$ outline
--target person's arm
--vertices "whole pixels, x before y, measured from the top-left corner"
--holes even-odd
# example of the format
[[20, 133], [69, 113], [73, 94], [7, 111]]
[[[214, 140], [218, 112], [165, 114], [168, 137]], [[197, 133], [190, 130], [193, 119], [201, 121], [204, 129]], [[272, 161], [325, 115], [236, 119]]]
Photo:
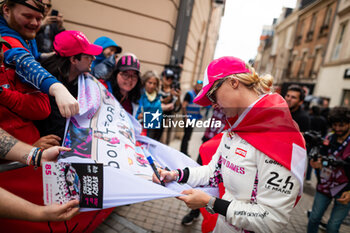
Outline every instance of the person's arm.
[[91, 74], [98, 79], [104, 79], [104, 80], [108, 78], [114, 69], [114, 68], [116, 64], [116, 60], [114, 55], [109, 56], [111, 57], [106, 58], [101, 62], [94, 67], [93, 68]]
[[[12, 136], [7, 133], [7, 132], [0, 128], [0, 159], [4, 159], [8, 160], [17, 161], [26, 164], [28, 156], [33, 148], [33, 146], [29, 145], [18, 140]], [[71, 149], [70, 148], [55, 146], [43, 151], [41, 160], [41, 164], [42, 162], [51, 161], [56, 161], [58, 156], [61, 151], [68, 151]]]
[[49, 99], [47, 95], [38, 91], [33, 90], [33, 92], [29, 93], [22, 93], [18, 91], [9, 89], [3, 88], [3, 90], [0, 94], [0, 104], [6, 107], [15, 113], [24, 118], [31, 120], [42, 120], [48, 117], [51, 111]]
[[14, 67], [18, 75], [22, 82], [27, 83], [45, 93], [49, 95], [49, 90], [51, 85], [55, 83], [60, 83], [56, 78], [43, 68], [39, 62], [35, 60], [34, 56], [30, 53], [24, 48], [17, 47], [11, 49], [4, 52], [4, 63], [10, 67]]
[[53, 134], [51, 134], [42, 137], [36, 141], [33, 145], [34, 147], [38, 147], [42, 149], [47, 149], [53, 146], [59, 146], [62, 139], [58, 136]]
[[166, 104], [162, 103], [161, 104], [162, 111], [170, 111], [174, 109], [174, 105], [171, 103]]
[[55, 52], [50, 52], [46, 53], [41, 53], [40, 56], [40, 61], [47, 59], [52, 56], [55, 55]]
[[[188, 105], [191, 100], [191, 97], [189, 93], [186, 93], [185, 97], [184, 98], [184, 102], [183, 100], [182, 107], [183, 115], [187, 116], [187, 109], [186, 109]], [[188, 117], [185, 117], [185, 121], [187, 118]]]
[[[175, 181], [179, 183], [186, 183], [193, 187], [199, 186], [203, 185], [204, 186], [208, 185], [212, 187], [218, 187], [219, 182], [222, 182], [221, 171], [221, 160], [220, 156], [221, 152], [221, 146], [224, 140], [221, 140], [220, 144], [216, 152], [213, 156], [209, 164], [200, 167], [179, 169], [170, 171], [162, 169], [158, 169], [158, 174], [159, 172], [161, 180], [167, 183]], [[151, 180], [156, 183], [161, 183], [154, 173]], [[224, 134], [223, 138], [226, 136]]]
[[[344, 188], [340, 198], [337, 199], [338, 202], [345, 205], [349, 203], [350, 201], [350, 186], [349, 181], [348, 183], [345, 188]], [[348, 156], [347, 159], [345, 159], [346, 164], [344, 166], [344, 171], [346, 176], [350, 181], [350, 156]]]
[[171, 91], [172, 97], [173, 95], [174, 111], [176, 112], [180, 111], [181, 107], [182, 107], [180, 99], [181, 91], [180, 89], [176, 90], [172, 89]]
[[191, 187], [204, 186], [218, 187], [219, 183], [223, 182], [222, 181], [221, 170], [221, 152], [224, 141], [227, 137], [225, 133], [221, 140], [217, 150], [208, 165], [198, 167], [190, 168], [186, 168], [182, 170], [179, 170], [179, 183], [188, 183]]
[[76, 115], [79, 111], [79, 105], [77, 101], [63, 85], [52, 75], [41, 66], [30, 53], [23, 48], [12, 48], [14, 49], [7, 50], [4, 54], [4, 62], [8, 65], [13, 67], [14, 65], [17, 74], [23, 83], [27, 83], [45, 93], [55, 97], [58, 106], [60, 110], [61, 115], [66, 118]]
[[77, 207], [80, 201], [76, 200], [72, 200], [65, 204], [61, 205], [57, 204], [53, 204], [48, 206], [40, 206], [27, 201], [1, 188], [0, 189], [0, 218], [6, 218], [23, 220], [30, 221], [62, 221], [69, 220], [79, 213], [79, 208]]

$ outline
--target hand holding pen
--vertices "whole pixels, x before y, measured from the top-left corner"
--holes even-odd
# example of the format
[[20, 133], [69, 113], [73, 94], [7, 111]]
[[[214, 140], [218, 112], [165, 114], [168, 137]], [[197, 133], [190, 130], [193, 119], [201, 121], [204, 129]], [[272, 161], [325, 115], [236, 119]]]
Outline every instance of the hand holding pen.
[[155, 173], [154, 172], [152, 179], [153, 182], [160, 184], [162, 180], [162, 182], [167, 183], [178, 180], [177, 179], [178, 175], [179, 174], [175, 171], [170, 171], [158, 168], [157, 171], [159, 175], [160, 178], [159, 179]]
[[[157, 169], [151, 156], [147, 156], [147, 159], [152, 168], [154, 172], [154, 173], [153, 177], [155, 175], [159, 182], [156, 183], [159, 183], [164, 186], [165, 186], [165, 182], [164, 184], [163, 179], [161, 179], [161, 177]], [[153, 181], [153, 178], [152, 179]]]

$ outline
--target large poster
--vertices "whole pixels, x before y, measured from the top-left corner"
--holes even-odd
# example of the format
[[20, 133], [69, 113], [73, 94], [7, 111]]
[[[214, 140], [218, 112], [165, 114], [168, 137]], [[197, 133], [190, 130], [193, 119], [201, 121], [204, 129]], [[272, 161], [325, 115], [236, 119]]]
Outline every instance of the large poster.
[[[198, 164], [180, 152], [146, 137], [140, 135], [141, 127], [137, 121], [125, 111], [112, 94], [110, 94], [106, 88], [94, 78], [88, 75], [81, 75], [79, 78], [79, 90], [78, 99], [80, 106], [80, 115], [71, 118], [68, 124], [64, 141], [64, 146], [72, 148], [72, 150], [61, 155], [62, 161], [66, 161], [86, 163], [88, 161], [92, 163], [96, 162], [104, 164], [104, 197], [103, 208], [107, 208], [115, 206], [128, 204], [160, 198], [179, 196], [182, 190], [192, 188], [187, 185], [182, 185], [175, 183], [167, 184], [166, 187], [156, 184], [151, 181], [153, 171], [146, 157], [151, 155], [155, 162], [156, 166], [170, 169], [183, 168], [187, 166], [198, 166]], [[209, 188], [205, 190], [215, 194], [217, 189]]]

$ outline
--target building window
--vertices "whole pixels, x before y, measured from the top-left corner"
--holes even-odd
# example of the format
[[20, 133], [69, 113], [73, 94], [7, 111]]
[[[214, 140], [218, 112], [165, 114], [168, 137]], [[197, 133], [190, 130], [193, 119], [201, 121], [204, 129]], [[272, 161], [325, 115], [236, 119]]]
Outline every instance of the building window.
[[[288, 78], [294, 78], [294, 72], [296, 64], [296, 58], [297, 58], [296, 54], [294, 54], [290, 56], [291, 58], [288, 63], [288, 67], [286, 73], [287, 71], [286, 76]], [[291, 50], [290, 53], [291, 55]]]
[[342, 23], [340, 26], [337, 37], [335, 46], [333, 52], [332, 56], [332, 60], [337, 60], [339, 58], [339, 54], [341, 49], [344, 35], [346, 30], [347, 22], [346, 23]]
[[312, 19], [309, 30], [307, 34], [306, 39], [307, 42], [312, 41], [315, 27], [316, 23], [316, 19], [317, 19], [316, 13], [314, 13], [312, 17]]
[[303, 35], [304, 20], [303, 19], [300, 23], [299, 29], [297, 35], [295, 43], [297, 45], [299, 45], [301, 42]]
[[329, 26], [330, 24], [331, 17], [332, 13], [332, 9], [329, 5], [328, 7], [327, 14], [326, 13], [325, 19], [323, 25], [325, 25]]
[[298, 75], [299, 78], [303, 78], [304, 76], [305, 69], [307, 61], [307, 52], [304, 52], [301, 59], [301, 62], [299, 70]]
[[343, 95], [342, 97], [341, 106], [348, 107], [350, 107], [350, 90], [343, 90]]
[[328, 6], [326, 15], [325, 16], [323, 24], [320, 29], [319, 37], [327, 36], [329, 30], [331, 17], [332, 15], [332, 8], [329, 6]]
[[322, 51], [319, 47], [318, 49], [316, 49], [314, 58], [312, 66], [310, 70], [309, 76], [312, 78], [317, 78], [317, 76], [322, 60]]

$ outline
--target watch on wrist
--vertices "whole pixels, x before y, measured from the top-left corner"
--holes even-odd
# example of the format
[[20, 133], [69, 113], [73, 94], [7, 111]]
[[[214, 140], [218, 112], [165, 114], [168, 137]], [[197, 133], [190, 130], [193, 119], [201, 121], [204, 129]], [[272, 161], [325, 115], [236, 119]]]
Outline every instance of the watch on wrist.
[[215, 214], [214, 207], [214, 203], [216, 199], [215, 197], [211, 196], [211, 197], [208, 203], [205, 208], [206, 208], [207, 211], [211, 214]]

